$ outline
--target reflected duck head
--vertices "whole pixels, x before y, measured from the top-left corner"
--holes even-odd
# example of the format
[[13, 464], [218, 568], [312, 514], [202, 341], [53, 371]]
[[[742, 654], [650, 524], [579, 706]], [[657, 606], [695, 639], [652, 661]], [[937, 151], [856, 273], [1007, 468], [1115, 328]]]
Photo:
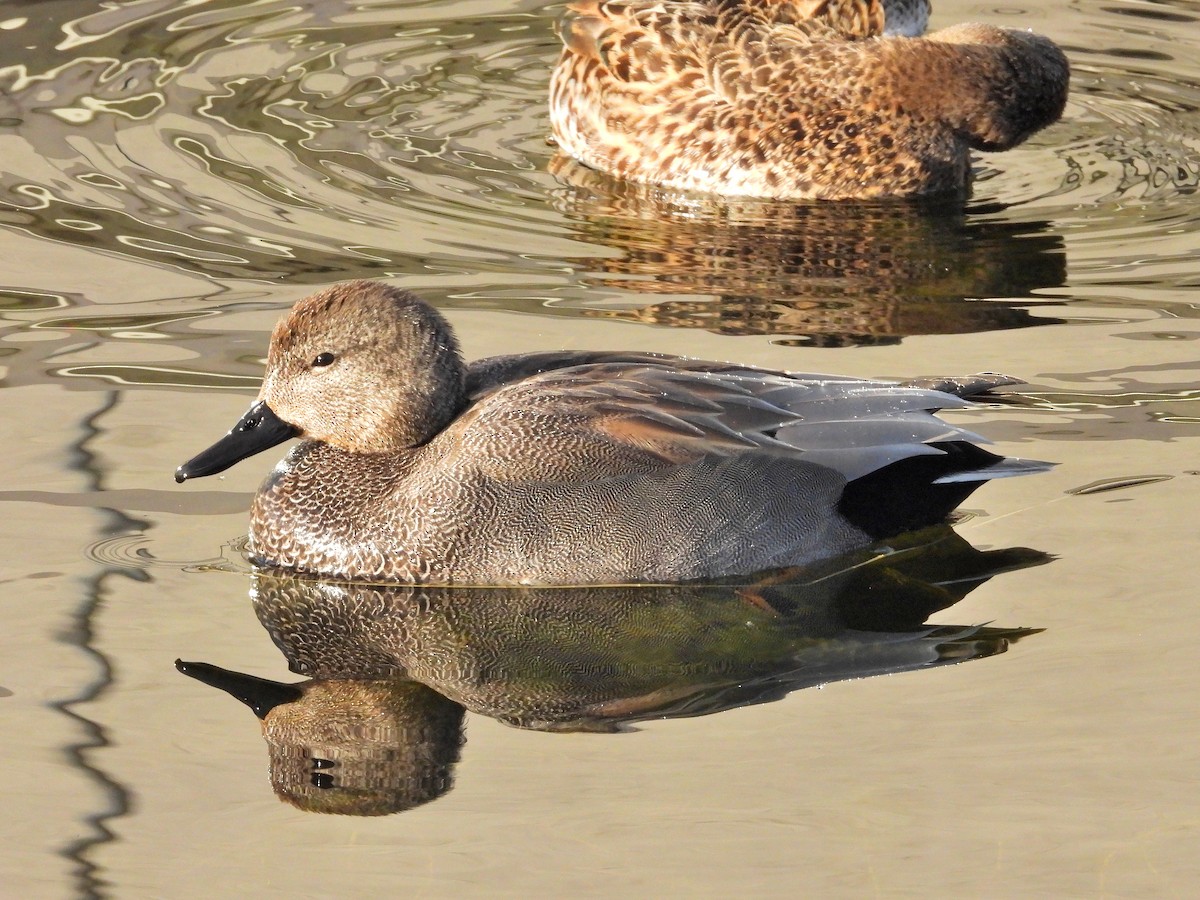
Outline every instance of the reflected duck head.
[[463, 707], [421, 684], [402, 678], [368, 680], [346, 679], [316, 679], [295, 684], [280, 683], [205, 663], [179, 661], [175, 665], [181, 673], [230, 694], [250, 707], [259, 719], [269, 749], [271, 786], [280, 799], [308, 812], [366, 816], [387, 815], [430, 802], [449, 790], [462, 743]]

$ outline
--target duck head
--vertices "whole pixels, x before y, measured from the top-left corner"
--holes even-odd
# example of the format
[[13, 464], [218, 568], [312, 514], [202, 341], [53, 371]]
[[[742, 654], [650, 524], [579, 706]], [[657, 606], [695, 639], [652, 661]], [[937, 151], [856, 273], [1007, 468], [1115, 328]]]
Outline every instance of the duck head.
[[272, 332], [264, 380], [256, 402], [222, 439], [178, 468], [175, 481], [219, 473], [245, 458], [296, 437], [323, 442], [355, 453], [392, 453], [424, 444], [450, 422], [464, 403], [466, 370], [450, 325], [435, 309], [409, 292], [379, 282], [355, 281], [336, 285], [299, 301]]

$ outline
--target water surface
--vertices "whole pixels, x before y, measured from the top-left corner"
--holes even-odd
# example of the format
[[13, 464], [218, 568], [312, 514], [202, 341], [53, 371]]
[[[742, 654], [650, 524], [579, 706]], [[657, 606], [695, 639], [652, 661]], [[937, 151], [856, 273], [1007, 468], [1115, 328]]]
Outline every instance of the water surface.
[[[1200, 243], [1200, 18], [1191, 2], [940, 3], [934, 26], [972, 19], [1043, 31], [1064, 45], [1073, 65], [1073, 93], [1063, 121], [1011, 153], [980, 158], [968, 206], [729, 204], [614, 185], [554, 160], [544, 103], [558, 9], [524, 1], [86, 3], [0, 2], [0, 403], [8, 435], [1, 487], [4, 603], [0, 700], [12, 776], [1, 860], [13, 895], [58, 896], [666, 894], [1183, 895], [1200, 877], [1193, 633], [1200, 624], [1191, 576], [1200, 465], [1197, 248]], [[238, 553], [250, 497], [270, 462], [251, 459], [217, 479], [175, 487], [172, 469], [227, 428], [253, 397], [271, 324], [311, 287], [353, 277], [391, 278], [445, 308], [471, 356], [562, 347], [655, 350], [791, 369], [887, 377], [1002, 370], [1028, 380], [1014, 403], [957, 414], [1006, 453], [1059, 461], [1053, 473], [991, 484], [972, 497], [958, 535], [981, 551], [1027, 546], [1057, 559], [985, 581], [929, 621], [937, 629], [988, 625], [1026, 636], [968, 664], [877, 667], [902, 673], [788, 691], [711, 715], [639, 719], [636, 733], [606, 735], [520, 730], [468, 705], [451, 790], [406, 812], [374, 818], [309, 814], [275, 799], [259, 726], [243, 707], [174, 671], [177, 656], [280, 682], [298, 682], [251, 601], [252, 580]]]

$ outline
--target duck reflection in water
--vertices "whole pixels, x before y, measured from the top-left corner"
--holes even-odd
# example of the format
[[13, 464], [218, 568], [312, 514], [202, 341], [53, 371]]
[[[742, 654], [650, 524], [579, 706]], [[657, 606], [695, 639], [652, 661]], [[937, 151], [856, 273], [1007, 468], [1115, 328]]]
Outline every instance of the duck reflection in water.
[[[1059, 302], [1035, 293], [1064, 285], [1067, 271], [1064, 243], [1049, 222], [988, 218], [982, 206], [967, 216], [960, 204], [933, 202], [788, 203], [711, 197], [619, 181], [560, 157], [551, 169], [564, 182], [551, 199], [585, 241], [617, 250], [616, 254], [582, 257], [569, 261], [587, 280], [623, 294], [583, 308], [583, 314], [738, 335], [778, 335], [783, 343], [828, 347], [896, 344], [908, 335], [971, 333], [1058, 324], [1065, 320], [1031, 309]], [[646, 294], [662, 297], [646, 306]]]
[[228, 692], [249, 705], [260, 718], [269, 749], [271, 782], [278, 796], [305, 810], [360, 815], [390, 814], [433, 800], [449, 789], [461, 746], [464, 709], [522, 728], [559, 732], [616, 732], [647, 719], [691, 717], [779, 699], [794, 690], [840, 680], [894, 673], [992, 656], [1033, 629], [928, 625], [926, 621], [999, 572], [1044, 563], [1046, 555], [1022, 548], [978, 552], [944, 524], [835, 559], [725, 582], [664, 585], [553, 587], [447, 587], [319, 582], [263, 571], [255, 575], [251, 595], [256, 613], [293, 670], [307, 681], [284, 685], [198, 662], [177, 663], [182, 672]]

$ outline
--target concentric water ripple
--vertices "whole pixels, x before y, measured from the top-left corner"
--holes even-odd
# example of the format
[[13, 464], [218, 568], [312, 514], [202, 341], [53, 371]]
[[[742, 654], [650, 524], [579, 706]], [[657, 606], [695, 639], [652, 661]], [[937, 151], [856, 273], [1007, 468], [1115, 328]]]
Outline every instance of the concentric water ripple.
[[552, 37], [548, 21], [521, 11], [437, 19], [439, 5], [326, 3], [133, 4], [80, 17], [56, 28], [32, 18], [18, 30], [34, 49], [0, 72], [5, 167], [0, 192], [6, 208], [0, 222], [45, 236], [222, 277], [322, 281], [342, 275], [395, 273], [418, 267], [424, 257], [475, 258], [483, 246], [494, 260], [521, 254], [530, 231], [551, 242], [546, 212], [535, 201], [545, 183], [542, 104]]
[[[1078, 16], [1056, 18], [1053, 36], [1063, 44], [1072, 62], [1072, 92], [1064, 120], [1017, 151], [997, 158], [1004, 170], [983, 171], [972, 208], [988, 216], [991, 202], [1009, 206], [1000, 216], [1034, 210], [1052, 220], [1063, 235], [1071, 258], [1073, 295], [1085, 304], [1141, 306], [1157, 315], [1195, 317], [1195, 310], [1183, 303], [1163, 311], [1162, 283], [1176, 281], [1181, 288], [1195, 280], [1185, 275], [1196, 252], [1200, 227], [1200, 204], [1195, 203], [1200, 177], [1200, 9], [1190, 2], [1129, 2], [1088, 5]], [[1056, 160], [1058, 184], [1050, 191], [1038, 191], [1034, 186], [1047, 175], [1047, 152]], [[1153, 281], [1160, 288], [1151, 295], [1142, 288]]]
[[144, 570], [160, 568], [198, 572], [205, 571], [217, 571], [246, 574], [253, 571], [245, 552], [247, 539], [243, 536], [222, 546], [220, 555], [204, 559], [162, 559], [152, 552], [153, 541], [142, 534], [125, 534], [96, 541], [85, 548], [85, 554], [87, 558], [105, 567], [129, 570]]

